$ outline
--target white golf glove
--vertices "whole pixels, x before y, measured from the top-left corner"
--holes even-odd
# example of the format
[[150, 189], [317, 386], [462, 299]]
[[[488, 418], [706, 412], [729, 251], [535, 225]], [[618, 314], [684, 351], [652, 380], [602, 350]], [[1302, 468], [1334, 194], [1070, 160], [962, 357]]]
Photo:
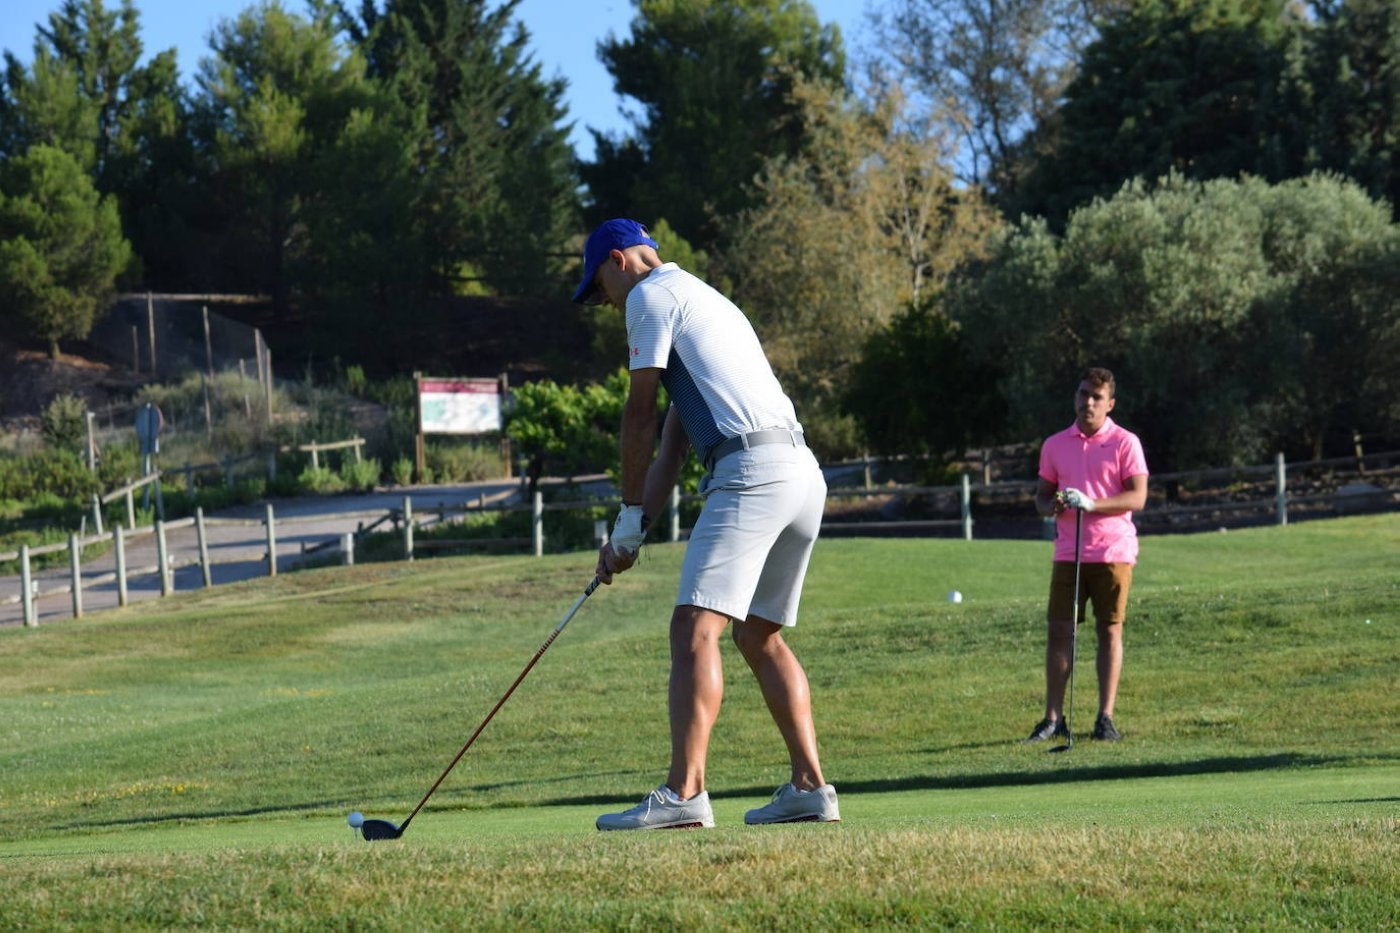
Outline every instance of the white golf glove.
[[1077, 489], [1069, 488], [1063, 492], [1063, 500], [1067, 506], [1078, 509], [1085, 512], [1091, 512], [1095, 510], [1096, 502]]
[[641, 506], [630, 506], [624, 504], [619, 513], [610, 537], [610, 543], [614, 550], [632, 555], [638, 551], [644, 540], [648, 523]]

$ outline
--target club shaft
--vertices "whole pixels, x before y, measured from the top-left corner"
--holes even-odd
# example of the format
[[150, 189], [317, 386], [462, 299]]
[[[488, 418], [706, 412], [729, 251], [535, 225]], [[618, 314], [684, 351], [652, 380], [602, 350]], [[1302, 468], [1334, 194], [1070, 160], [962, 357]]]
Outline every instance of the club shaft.
[[1074, 584], [1073, 601], [1073, 622], [1071, 659], [1069, 671], [1069, 700], [1065, 713], [1066, 730], [1068, 734], [1067, 744], [1073, 746], [1073, 736], [1071, 720], [1074, 703], [1074, 692], [1075, 670], [1077, 663], [1077, 638], [1081, 612], [1080, 597], [1080, 581], [1082, 557], [1081, 549], [1084, 514], [1082, 510], [1077, 510], [1076, 519]]
[[404, 831], [479, 736], [563, 630], [585, 601], [601, 583], [596, 576], [574, 603], [507, 690], [474, 731], [450, 763], [433, 784], [411, 813], [399, 827], [400, 834]]

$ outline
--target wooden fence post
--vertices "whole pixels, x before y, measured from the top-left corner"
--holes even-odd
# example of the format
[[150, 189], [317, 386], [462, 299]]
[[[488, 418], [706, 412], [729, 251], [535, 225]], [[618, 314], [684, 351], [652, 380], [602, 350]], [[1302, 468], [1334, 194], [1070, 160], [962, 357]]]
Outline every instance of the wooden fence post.
[[342, 533], [341, 544], [342, 563], [346, 566], [354, 566], [354, 534], [351, 532]]
[[1286, 464], [1284, 454], [1280, 451], [1276, 456], [1276, 501], [1277, 525], [1287, 525]]
[[92, 502], [95, 532], [98, 535], [104, 535], [101, 497], [97, 494], [93, 493]]
[[539, 557], [543, 555], [544, 532], [543, 527], [543, 508], [542, 493], [536, 489], [532, 499], [532, 542], [534, 556]]
[[125, 533], [122, 525], [116, 524], [112, 530], [115, 558], [115, 572], [118, 591], [118, 598], [119, 606], [125, 607], [128, 603], [129, 597], [128, 593], [125, 548]]
[[212, 578], [207, 541], [206, 528], [202, 507], [196, 507], [195, 514], [198, 550], [204, 588], [212, 587]]
[[19, 549], [21, 578], [21, 595], [23, 624], [28, 627], [38, 626], [34, 597], [29, 548], [28, 544], [21, 544]]
[[404, 540], [405, 559], [410, 561], [414, 560], [414, 537], [412, 503], [410, 496], [403, 496], [402, 507], [404, 526], [403, 534]]
[[81, 618], [83, 614], [81, 566], [81, 550], [78, 535], [70, 533], [69, 538], [71, 592], [72, 602], [73, 618]]
[[277, 565], [275, 519], [273, 505], [269, 502], [266, 506], [265, 524], [267, 531], [267, 550], [268, 576], [277, 576]]
[[673, 543], [680, 541], [680, 512], [681, 496], [679, 484], [673, 486], [670, 496], [670, 516], [669, 541]]
[[962, 526], [964, 539], [969, 541], [973, 539], [973, 521], [971, 512], [970, 489], [969, 475], [965, 472], [961, 475], [961, 486], [960, 497]]
[[163, 520], [159, 519], [155, 522], [155, 528], [157, 551], [158, 571], [160, 582], [161, 596], [168, 596], [173, 589], [169, 568], [169, 558], [165, 528]]

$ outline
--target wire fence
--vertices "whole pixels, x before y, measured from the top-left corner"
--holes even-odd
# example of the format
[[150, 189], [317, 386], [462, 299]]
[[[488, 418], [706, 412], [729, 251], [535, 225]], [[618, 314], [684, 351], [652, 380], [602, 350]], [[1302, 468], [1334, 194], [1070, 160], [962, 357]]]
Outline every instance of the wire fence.
[[95, 325], [88, 341], [136, 373], [146, 374], [158, 379], [173, 379], [198, 370], [207, 373], [244, 368], [264, 383], [270, 374], [270, 354], [258, 329], [218, 313], [218, 307], [259, 302], [256, 297], [229, 295], [190, 295], [145, 293], [119, 295], [107, 314]]

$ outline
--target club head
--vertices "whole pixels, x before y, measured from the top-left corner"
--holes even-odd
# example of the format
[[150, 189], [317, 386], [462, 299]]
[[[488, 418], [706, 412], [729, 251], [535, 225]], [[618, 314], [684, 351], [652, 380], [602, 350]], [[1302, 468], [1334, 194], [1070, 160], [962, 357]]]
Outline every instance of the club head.
[[365, 841], [370, 841], [401, 838], [403, 829], [387, 820], [371, 819], [364, 821], [360, 827], [360, 831]]

